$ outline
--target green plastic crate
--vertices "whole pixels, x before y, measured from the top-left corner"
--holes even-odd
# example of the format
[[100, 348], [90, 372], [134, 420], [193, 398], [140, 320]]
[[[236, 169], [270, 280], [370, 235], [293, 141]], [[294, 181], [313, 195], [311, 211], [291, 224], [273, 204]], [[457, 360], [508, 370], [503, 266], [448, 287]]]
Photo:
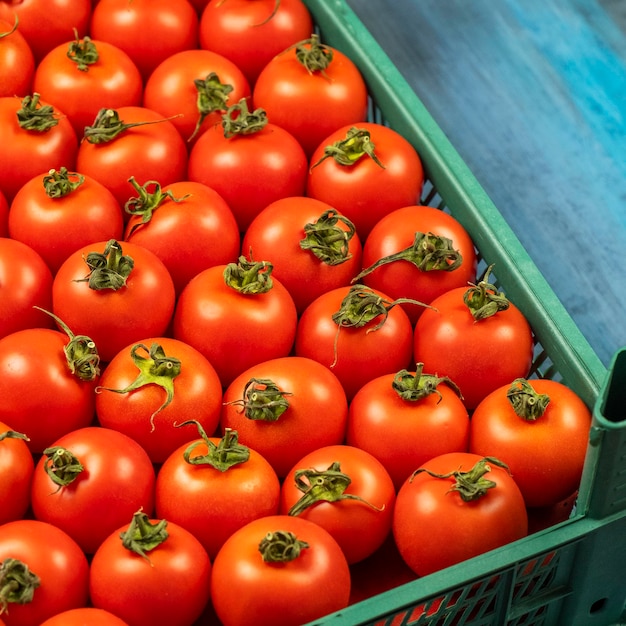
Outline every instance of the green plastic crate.
[[464, 225], [476, 243], [483, 268], [492, 263], [497, 284], [527, 317], [535, 332], [536, 348], [532, 376], [560, 380], [572, 388], [594, 412], [584, 473], [574, 514], [567, 521], [490, 552], [366, 600], [310, 624], [335, 626], [365, 624], [390, 625], [480, 625], [611, 626], [621, 623], [626, 610], [626, 352], [617, 352], [608, 372], [488, 196], [406, 81], [344, 0], [305, 0], [320, 32], [322, 42], [341, 50], [357, 64], [366, 79], [371, 97], [370, 120], [389, 125], [409, 140], [420, 154], [427, 176], [422, 202], [450, 212]]

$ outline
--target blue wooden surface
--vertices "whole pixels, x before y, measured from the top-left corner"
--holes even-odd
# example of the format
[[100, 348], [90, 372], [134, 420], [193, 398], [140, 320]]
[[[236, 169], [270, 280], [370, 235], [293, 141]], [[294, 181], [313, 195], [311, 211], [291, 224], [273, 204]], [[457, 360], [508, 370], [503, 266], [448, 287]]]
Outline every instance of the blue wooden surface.
[[595, 351], [606, 366], [617, 349], [626, 344], [626, 9], [624, 0], [347, 0], [350, 6], [373, 34], [437, 121], [511, 226]]

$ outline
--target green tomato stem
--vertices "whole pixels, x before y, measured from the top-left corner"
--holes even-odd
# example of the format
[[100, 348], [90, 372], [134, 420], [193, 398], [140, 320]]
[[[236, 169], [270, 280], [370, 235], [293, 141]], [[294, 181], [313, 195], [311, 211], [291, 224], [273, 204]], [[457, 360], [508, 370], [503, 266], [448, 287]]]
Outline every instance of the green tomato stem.
[[86, 255], [85, 261], [90, 270], [88, 275], [82, 279], [74, 279], [78, 282], [88, 282], [89, 288], [98, 291], [109, 289], [116, 291], [120, 289], [126, 285], [126, 281], [134, 266], [134, 260], [129, 256], [123, 255], [121, 244], [112, 238], [106, 244], [103, 253], [95, 252], [91, 252]]
[[190, 136], [187, 141], [192, 141], [199, 131], [202, 124], [208, 115], [215, 112], [224, 111], [228, 110], [228, 98], [234, 87], [230, 84], [222, 83], [215, 72], [211, 72], [205, 79], [197, 79], [193, 81], [197, 91], [197, 97], [196, 102], [199, 116], [193, 132]]
[[273, 286], [273, 281], [271, 277], [273, 266], [270, 262], [264, 261], [261, 262], [249, 261], [244, 256], [240, 256], [237, 263], [231, 263], [226, 266], [223, 275], [225, 284], [231, 288], [243, 294], [250, 295], [256, 295], [270, 291]]
[[33, 601], [35, 590], [40, 586], [41, 582], [39, 576], [30, 570], [28, 565], [17, 559], [8, 557], [0, 565], [0, 617], [4, 612], [9, 613], [9, 604], [27, 604]]
[[34, 94], [25, 96], [21, 102], [21, 107], [17, 112], [18, 125], [24, 130], [29, 131], [43, 133], [58, 125], [59, 121], [55, 116], [55, 109], [50, 105], [40, 105], [40, 94], [35, 92]]
[[43, 185], [47, 196], [52, 199], [57, 199], [65, 197], [79, 188], [85, 182], [85, 177], [81, 174], [68, 172], [67, 167], [62, 167], [58, 170], [52, 169], [43, 178]]
[[52, 481], [60, 489], [69, 485], [85, 470], [77, 457], [70, 451], [60, 446], [54, 446], [45, 449], [42, 454], [47, 458], [44, 467], [47, 474]]
[[458, 386], [448, 377], [440, 377], [436, 375], [423, 373], [423, 363], [417, 363], [415, 374], [410, 373], [408, 370], [404, 369], [396, 373], [392, 382], [392, 388], [402, 400], [409, 402], [417, 402], [433, 394], [437, 394], [440, 402], [442, 398], [441, 392], [437, 389], [440, 384], [445, 383], [462, 399], [462, 395]]
[[[354, 224], [347, 218], [338, 214], [335, 209], [328, 209], [315, 222], [305, 224], [304, 229], [305, 236], [299, 243], [301, 249], [310, 251], [321, 261], [327, 265], [333, 266], [343, 263], [352, 257], [349, 250], [349, 243], [356, 231]], [[348, 227], [347, 231], [338, 226], [339, 221]]]
[[537, 393], [528, 381], [523, 378], [518, 378], [512, 383], [507, 392], [507, 398], [517, 415], [521, 418], [527, 421], [535, 421], [544, 415], [550, 400], [549, 395]]
[[380, 168], [385, 169], [384, 165], [378, 158], [375, 152], [375, 145], [371, 140], [371, 134], [368, 130], [352, 127], [347, 132], [345, 138], [325, 147], [323, 155], [318, 161], [311, 166], [311, 170], [316, 167], [327, 158], [333, 158], [338, 165], [347, 166], [352, 166], [359, 161], [362, 157], [367, 156], [373, 160]]
[[259, 421], [272, 422], [277, 421], [280, 417], [289, 407], [289, 403], [285, 396], [293, 395], [289, 392], [283, 391], [270, 379], [263, 379], [251, 378], [245, 385], [242, 399], [227, 403], [229, 404], [242, 406], [244, 414], [248, 419]]
[[222, 126], [224, 133], [224, 137], [228, 139], [237, 136], [254, 134], [265, 128], [268, 122], [266, 111], [259, 107], [250, 113], [246, 98], [241, 98], [239, 102], [232, 105], [226, 110], [222, 116]]
[[128, 529], [120, 534], [122, 541], [122, 546], [128, 550], [140, 556], [149, 562], [150, 560], [146, 553], [152, 551], [166, 541], [168, 537], [167, 526], [167, 521], [164, 519], [151, 523], [149, 516], [140, 510], [134, 514]]
[[488, 277], [493, 267], [493, 263], [487, 269], [482, 280], [477, 284], [470, 284], [470, 288], [465, 292], [463, 297], [464, 301], [475, 321], [481, 321], [509, 308], [510, 302], [502, 292], [499, 292], [496, 286], [488, 282]]
[[81, 42], [77, 30], [74, 28], [75, 40], [68, 45], [67, 57], [76, 64], [78, 70], [85, 72], [89, 71], [89, 66], [98, 62], [99, 58], [99, 53], [96, 46], [89, 36], [85, 36]]
[[295, 534], [289, 531], [278, 530], [269, 533], [263, 538], [259, 544], [259, 550], [264, 562], [273, 563], [285, 563], [294, 560], [300, 556], [302, 550], [309, 547], [308, 543], [297, 538]]

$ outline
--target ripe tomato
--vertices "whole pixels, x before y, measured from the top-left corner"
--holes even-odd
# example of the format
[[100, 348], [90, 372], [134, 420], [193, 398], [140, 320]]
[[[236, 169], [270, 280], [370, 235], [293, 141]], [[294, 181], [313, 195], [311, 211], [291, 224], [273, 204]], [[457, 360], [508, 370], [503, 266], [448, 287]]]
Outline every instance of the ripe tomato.
[[210, 598], [210, 587], [211, 565], [208, 555], [198, 540], [184, 528], [170, 521], [150, 519], [144, 512], [134, 514], [132, 524], [121, 527], [103, 542], [93, 557], [90, 569], [90, 596], [94, 606], [111, 612], [123, 619], [130, 626], [162, 623], [171, 626], [190, 626], [199, 617]]
[[351, 222], [336, 212], [330, 205], [314, 199], [301, 196], [295, 196], [278, 200], [270, 204], [257, 215], [248, 227], [243, 237], [242, 250], [253, 258], [267, 259], [274, 265], [273, 273], [287, 289], [294, 300], [299, 315], [316, 298], [326, 291], [348, 285], [361, 268], [362, 245]]
[[25, 441], [26, 436], [13, 430], [5, 422], [0, 422], [0, 525], [12, 521], [22, 518], [26, 513], [30, 504], [30, 489], [34, 466], [33, 457]]
[[251, 93], [250, 85], [243, 73], [233, 62], [218, 54], [207, 50], [184, 50], [168, 57], [157, 66], [145, 83], [143, 103], [147, 107], [159, 112], [165, 116], [178, 116], [172, 118], [172, 123], [176, 126], [184, 140], [190, 145], [207, 129], [220, 122], [223, 113], [229, 106], [238, 102], [243, 98], [249, 98]]
[[46, 449], [36, 465], [32, 481], [31, 502], [35, 518], [53, 524], [63, 530], [79, 544], [84, 552], [92, 555], [101, 543], [139, 508], [150, 514], [154, 506], [155, 471], [147, 454], [139, 444], [124, 434], [107, 428], [93, 426], [74, 430], [61, 437]]
[[176, 306], [173, 322], [174, 337], [193, 346], [203, 354], [215, 368], [224, 387], [228, 386], [234, 378], [253, 365], [271, 359], [287, 356], [291, 352], [296, 333], [297, 313], [293, 300], [284, 286], [277, 280], [271, 277], [271, 265], [264, 261], [251, 262], [240, 256], [239, 263], [214, 266], [203, 271], [191, 280], [181, 293]]
[[75, 331], [89, 336], [95, 343], [103, 361], [108, 362], [124, 347], [147, 336], [162, 336], [169, 325], [174, 310], [175, 298], [174, 284], [164, 263], [152, 251], [133, 243], [108, 240], [85, 246], [71, 254], [58, 270], [53, 282], [53, 312]]
[[380, 461], [389, 473], [398, 489], [417, 468], [431, 458], [447, 452], [464, 452], [468, 450], [470, 422], [468, 412], [454, 387], [448, 381], [431, 373], [424, 373], [420, 365], [417, 371], [402, 370], [396, 373], [384, 375], [365, 384], [354, 396], [349, 409], [346, 440], [348, 444], [366, 450]]
[[343, 442], [348, 410], [346, 395], [337, 377], [326, 367], [314, 360], [295, 356], [287, 357], [265, 361], [251, 367], [234, 379], [225, 391], [220, 422], [222, 430], [229, 428], [237, 431], [242, 442], [261, 453], [270, 463], [281, 479], [300, 458], [318, 448]]
[[[363, 248], [363, 270], [359, 278], [364, 284], [383, 291], [395, 299], [404, 297], [430, 304], [436, 297], [455, 287], [463, 287], [476, 279], [476, 253], [472, 239], [462, 225], [452, 215], [431, 206], [414, 205], [398, 209], [385, 216], [372, 228]], [[414, 325], [423, 309], [418, 307], [403, 305], [405, 310]]]
[[8, 229], [9, 207], [8, 203], [4, 195], [0, 189], [0, 237], [8, 237]]
[[348, 562], [352, 564], [361, 561], [374, 553], [383, 543], [390, 533], [396, 493], [392, 479], [384, 467], [374, 456], [362, 449], [347, 445], [333, 445], [318, 448], [303, 457], [293, 466], [284, 479], [281, 490], [280, 513], [292, 515], [314, 522], [326, 529], [340, 546]]
[[421, 577], [525, 537], [528, 529], [528, 520], [524, 501], [519, 488], [510, 474], [494, 460], [466, 452], [443, 454], [432, 459], [420, 467], [412, 477], [408, 478], [398, 492], [393, 520], [393, 534], [402, 558]]
[[353, 222], [361, 239], [365, 241], [374, 225], [383, 217], [397, 209], [415, 204], [418, 200], [423, 186], [424, 174], [421, 159], [411, 144], [399, 133], [381, 123], [363, 122], [356, 125], [346, 125], [334, 131], [320, 144], [311, 156], [306, 187], [306, 195], [326, 202]]
[[17, 193], [12, 203], [9, 218], [9, 231], [12, 238], [23, 242], [39, 253], [54, 275], [69, 255], [79, 248], [98, 240], [121, 239], [123, 232], [123, 218], [121, 208], [112, 193], [92, 177], [69, 171], [65, 167], [38, 175], [26, 182]]
[[178, 295], [190, 280], [204, 270], [215, 265], [225, 264], [237, 258], [240, 247], [240, 234], [235, 218], [226, 202], [215, 190], [201, 183], [186, 181], [175, 182], [162, 188], [157, 181], [150, 181], [140, 188], [134, 203], [131, 199], [127, 208], [132, 214], [126, 225], [125, 239], [151, 250], [163, 261], [173, 280]]
[[361, 123], [366, 120], [368, 105], [368, 96], [366, 84], [358, 68], [350, 58], [338, 50], [320, 43], [318, 35], [314, 35], [283, 51], [268, 62], [258, 77], [254, 87], [253, 100], [256, 106], [264, 109], [273, 123], [286, 129], [300, 142], [308, 156], [332, 133], [345, 125]]
[[381, 375], [396, 372], [409, 366], [412, 356], [412, 326], [406, 313], [388, 299], [385, 294], [359, 285], [352, 287], [341, 287], [322, 294], [307, 307], [299, 319], [295, 342], [295, 354], [318, 361], [331, 370], [341, 382], [349, 401], [364, 384]]
[[223, 116], [224, 124], [211, 127], [199, 137], [189, 154], [188, 173], [190, 180], [201, 182], [215, 189], [226, 201], [236, 217], [240, 230], [245, 231], [252, 220], [269, 204], [281, 198], [304, 195], [305, 183], [307, 172], [307, 158], [298, 141], [287, 131], [269, 122], [263, 111], [258, 109], [250, 113], [244, 100], [232, 105]]
[[[89, 564], [85, 555], [73, 539], [54, 525], [36, 520], [24, 519], [0, 525], [0, 588], [4, 589], [0, 607], [2, 618], [7, 626], [40, 626], [43, 621], [56, 614], [70, 609], [85, 607], [88, 601]], [[17, 586], [9, 598], [4, 595], [13, 585]]]
[[44, 621], [40, 626], [84, 626], [88, 624], [90, 626], [129, 626], [127, 623], [112, 613], [98, 608], [88, 607], [72, 609], [57, 614]]
[[47, 310], [52, 309], [52, 289], [53, 277], [51, 271], [38, 253], [29, 246], [19, 241], [2, 237], [0, 241], [0, 308], [0, 338], [26, 328], [43, 327], [52, 327], [53, 323], [50, 317], [33, 307], [37, 306]]
[[88, 132], [88, 137], [81, 144], [76, 157], [77, 170], [84, 174], [90, 175], [111, 190], [122, 208], [133, 194], [133, 188], [128, 179], [134, 177], [141, 185], [150, 180], [157, 180], [163, 186], [185, 179], [187, 164], [187, 147], [173, 123], [155, 111], [142, 107], [126, 106], [116, 109], [102, 109]]
[[[195, 438], [172, 453], [158, 471], [156, 486], [156, 509], [157, 515], [176, 523], [190, 531], [202, 544], [212, 560], [229, 536], [246, 524], [255, 519], [276, 514], [279, 506], [280, 484], [278, 476], [267, 460], [254, 449], [239, 443], [236, 431], [228, 430], [222, 438], [209, 437], [201, 427], [195, 433]], [[182, 423], [181, 430], [189, 430], [194, 424]]]
[[276, 55], [292, 45], [309, 37], [314, 29], [312, 18], [303, 0], [260, 0], [253, 2], [246, 0], [210, 0], [203, 10], [199, 26], [199, 35], [200, 47], [221, 54], [235, 63], [243, 71], [251, 85], [253, 85], [264, 66]]
[[196, 48], [198, 44], [198, 15], [192, 5], [186, 0], [134, 0], [130, 3], [126, 0], [100, 0], [93, 10], [90, 23], [90, 34], [96, 39], [109, 42], [125, 52], [133, 61], [140, 71], [145, 81], [157, 65], [174, 54], [181, 51]]
[[491, 391], [519, 377], [524, 377], [528, 374], [532, 361], [534, 342], [531, 328], [521, 311], [490, 283], [484, 277], [476, 286], [451, 289], [431, 302], [432, 308], [423, 311], [415, 326], [414, 339], [414, 355], [416, 362], [422, 362], [426, 370], [450, 378], [460, 389], [466, 406], [471, 410]]
[[217, 614], [223, 626], [239, 626], [249, 623], [250, 614], [258, 626], [298, 626], [348, 606], [350, 590], [350, 576], [348, 564], [338, 544], [324, 528], [310, 521], [292, 516], [278, 515], [265, 517], [247, 524], [229, 538], [215, 558], [211, 583], [211, 597]]
[[176, 449], [193, 438], [187, 429], [175, 428], [178, 424], [194, 418], [209, 432], [214, 432], [218, 425], [221, 410], [222, 390], [219, 378], [213, 367], [201, 353], [187, 344], [168, 337], [145, 338], [140, 342], [124, 348], [112, 359], [103, 372], [96, 390], [96, 414], [100, 425], [122, 432], [138, 442], [146, 451], [153, 463], [161, 463]]
[[0, 137], [4, 138], [0, 146], [0, 160], [2, 164], [0, 171], [0, 190], [10, 204], [20, 187], [36, 175], [64, 166], [70, 169], [74, 169], [78, 148], [77, 137], [69, 121], [62, 112], [41, 100], [38, 94], [21, 99], [13, 97], [0, 97]]
[[534, 380], [518, 379], [495, 390], [480, 402], [473, 413], [470, 435], [470, 452], [496, 456], [508, 465], [523, 494], [528, 507], [545, 507], [555, 505], [573, 493], [578, 487], [582, 473], [589, 437], [591, 422], [591, 412], [578, 395], [562, 383], [548, 379]]
[[35, 62], [31, 48], [19, 29], [17, 20], [12, 23], [0, 17], [0, 97], [20, 96], [24, 97], [30, 93], [35, 69]]

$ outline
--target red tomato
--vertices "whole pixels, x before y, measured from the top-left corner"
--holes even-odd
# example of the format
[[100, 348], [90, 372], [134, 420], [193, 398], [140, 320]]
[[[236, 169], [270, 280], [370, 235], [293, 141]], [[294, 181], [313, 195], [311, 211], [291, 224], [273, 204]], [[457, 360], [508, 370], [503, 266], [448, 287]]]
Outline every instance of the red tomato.
[[[23, 519], [0, 525], [0, 563], [4, 570], [3, 575], [10, 576], [10, 572], [18, 573], [21, 581], [12, 599], [3, 607], [2, 618], [7, 626], [40, 626], [43, 621], [63, 611], [87, 606], [88, 599], [89, 566], [85, 555], [77, 544], [62, 530], [51, 524], [35, 520]], [[2, 589], [7, 584], [11, 584], [2, 579]], [[28, 594], [32, 592], [32, 600], [28, 600]], [[24, 603], [20, 603], [19, 597], [24, 597]]]
[[[472, 239], [462, 225], [452, 215], [431, 206], [414, 205], [398, 209], [385, 216], [372, 228], [363, 248], [363, 270], [360, 280], [369, 286], [383, 291], [395, 299], [404, 297], [430, 304], [436, 297], [455, 287], [463, 287], [476, 279], [476, 253]], [[409, 305], [402, 305], [414, 325], [423, 308]]]
[[13, 430], [6, 424], [0, 421], [0, 525], [12, 521], [22, 518], [26, 513], [30, 504], [30, 488], [34, 467], [33, 457], [25, 441], [26, 436]]
[[58, 270], [53, 283], [53, 312], [77, 333], [88, 335], [95, 343], [103, 361], [108, 362], [124, 347], [147, 336], [162, 336], [169, 325], [174, 310], [175, 298], [174, 284], [167, 269], [159, 258], [149, 250], [131, 242], [120, 243], [114, 240], [108, 240], [85, 246], [70, 255]]
[[72, 609], [59, 613], [43, 622], [40, 626], [129, 626], [126, 622], [113, 614], [105, 610], [92, 607]]
[[[146, 514], [137, 513], [130, 526], [121, 527], [104, 541], [93, 557], [90, 569], [90, 596], [94, 606], [114, 613], [131, 626], [142, 626], [146, 624], [167, 624], [171, 626], [190, 626], [199, 617], [210, 598], [210, 587], [211, 565], [208, 555], [198, 540], [190, 533], [175, 523], [163, 520], [150, 520]], [[150, 541], [158, 544], [155, 548]]]
[[[491, 284], [484, 279], [475, 287], [459, 287], [448, 291], [431, 302], [433, 308], [424, 310], [417, 322], [414, 334], [414, 357], [416, 361], [423, 363], [426, 370], [450, 378], [460, 389], [466, 406], [471, 410], [491, 391], [519, 377], [526, 377], [531, 366], [534, 345], [532, 331], [522, 312]], [[466, 297], [472, 306], [465, 303]]]
[[290, 355], [296, 334], [297, 314], [293, 300], [284, 286], [278, 280], [271, 278], [271, 265], [263, 261], [249, 262], [242, 256], [238, 264], [218, 265], [203, 271], [189, 282], [179, 297], [174, 314], [173, 325], [174, 337], [189, 344], [199, 350], [214, 366], [224, 387], [228, 386], [234, 378], [253, 365], [264, 361]]
[[418, 200], [423, 186], [424, 174], [420, 157], [410, 143], [399, 133], [381, 123], [363, 122], [356, 125], [346, 125], [333, 132], [320, 144], [311, 157], [307, 181], [307, 195], [326, 202], [354, 222], [360, 238], [365, 241], [371, 230], [381, 218], [397, 209], [415, 204]]
[[518, 486], [507, 470], [490, 459], [466, 452], [440, 455], [425, 463], [398, 491], [393, 521], [393, 534], [402, 558], [420, 577], [502, 546], [525, 536], [528, 529], [528, 520], [524, 501]]
[[36, 69], [33, 82], [34, 90], [40, 93], [44, 99], [56, 106], [61, 107], [71, 123], [78, 137], [82, 137], [86, 126], [92, 125], [100, 108], [118, 108], [128, 106], [137, 106], [141, 104], [143, 85], [141, 74], [129, 56], [121, 49], [105, 41], [97, 41], [86, 37], [81, 40], [69, 41], [52, 49], [39, 63]]
[[187, 344], [168, 337], [148, 338], [121, 350], [106, 367], [96, 389], [96, 413], [100, 425], [120, 431], [131, 437], [141, 445], [154, 463], [161, 463], [176, 449], [194, 437], [187, 429], [174, 428], [178, 424], [194, 418], [210, 433], [215, 431], [219, 423], [222, 395], [221, 383], [215, 370], [202, 354]]
[[270, 463], [280, 477], [284, 477], [294, 464], [305, 455], [321, 447], [343, 442], [348, 410], [347, 399], [340, 382], [330, 370], [314, 360], [295, 356], [288, 356], [283, 358], [268, 360], [253, 366], [235, 378], [225, 391], [220, 423], [222, 430], [229, 428], [237, 431], [242, 442], [261, 453]]
[[[207, 130], [198, 138], [189, 155], [188, 172], [190, 180], [201, 182], [215, 189], [226, 201], [236, 217], [240, 230], [245, 231], [254, 217], [272, 202], [287, 197], [304, 195], [305, 183], [308, 165], [306, 156], [298, 141], [288, 132], [278, 126], [267, 122], [267, 118], [258, 109], [250, 114], [244, 101], [234, 105], [223, 116], [227, 126], [215, 125]], [[253, 120], [241, 127], [245, 129], [249, 125], [259, 124], [259, 130], [253, 131], [241, 130], [230, 136], [229, 131], [231, 115]]]
[[352, 60], [337, 49], [321, 44], [317, 35], [313, 35], [308, 39], [280, 53], [268, 62], [258, 77], [254, 88], [253, 99], [256, 106], [264, 109], [273, 123], [286, 129], [300, 142], [308, 156], [333, 132], [346, 125], [359, 123], [366, 120], [368, 105], [368, 96], [366, 84], [359, 70]]
[[29, 449], [34, 453], [40, 453], [57, 439], [67, 433], [90, 424], [94, 416], [94, 380], [83, 380], [71, 370], [65, 351], [70, 341], [64, 333], [52, 329], [34, 328], [15, 332], [0, 339], [0, 418], [14, 429], [27, 435]]
[[0, 189], [0, 237], [8, 237], [8, 229], [9, 207], [8, 203], [4, 195]]
[[3, 140], [0, 146], [0, 160], [2, 164], [0, 171], [0, 190], [9, 204], [21, 186], [36, 175], [61, 167], [74, 168], [78, 149], [77, 137], [69, 121], [65, 115], [35, 94], [22, 99], [11, 97], [0, 97], [0, 136]]
[[214, 562], [211, 583], [211, 597], [217, 614], [223, 626], [237, 626], [248, 624], [251, 614], [257, 626], [298, 626], [348, 606], [350, 590], [350, 577], [348, 564], [337, 542], [320, 526], [307, 520], [291, 516], [276, 515], [253, 521], [232, 535], [223, 546]]
[[521, 490], [528, 507], [545, 507], [555, 505], [576, 491], [580, 482], [588, 443], [591, 423], [591, 412], [577, 394], [560, 382], [546, 379], [535, 380], [520, 379], [495, 390], [479, 403], [472, 415], [470, 442], [470, 451], [497, 457], [507, 464]]
[[299, 314], [316, 298], [325, 292], [348, 284], [361, 268], [362, 245], [351, 222], [336, 212], [330, 205], [314, 199], [301, 196], [295, 196], [275, 201], [262, 210], [248, 227], [243, 237], [242, 250], [253, 258], [260, 258], [270, 260], [274, 267], [274, 274], [291, 294]]
[[252, 86], [264, 66], [276, 55], [292, 45], [309, 37], [314, 29], [312, 18], [303, 0], [260, 0], [253, 2], [246, 0], [209, 0], [202, 12], [199, 29], [200, 48], [211, 50], [228, 58], [241, 68]]
[[349, 409], [346, 440], [348, 444], [366, 450], [380, 461], [389, 473], [398, 489], [417, 468], [431, 458], [447, 452], [464, 452], [468, 450], [470, 422], [468, 412], [455, 389], [445, 380], [431, 373], [424, 373], [420, 368], [417, 372], [404, 370], [379, 377], [365, 384], [354, 396]]
[[37, 463], [32, 481], [31, 502], [35, 518], [53, 524], [63, 530], [79, 544], [84, 552], [92, 555], [104, 540], [140, 508], [148, 514], [153, 511], [154, 501], [155, 471], [147, 454], [139, 444], [124, 434], [107, 428], [93, 426], [75, 430], [57, 439], [44, 453]]
[[412, 327], [408, 316], [400, 307], [395, 305], [381, 292], [357, 285], [357, 289], [346, 287], [341, 287], [325, 293], [312, 302], [302, 314], [299, 320], [295, 342], [295, 354], [318, 361], [333, 371], [342, 384], [349, 401], [356, 393], [364, 384], [381, 375], [396, 372], [409, 366], [412, 356]]
[[240, 247], [240, 235], [236, 220], [230, 208], [221, 196], [211, 188], [201, 183], [189, 181], [179, 181], [162, 188], [155, 180], [142, 186], [135, 202], [126, 207], [132, 214], [125, 228], [125, 239], [151, 250], [163, 261], [173, 280], [178, 295], [190, 280], [204, 270], [215, 265], [225, 264], [237, 258]]
[[220, 122], [223, 112], [231, 105], [250, 97], [251, 91], [248, 81], [242, 72], [233, 62], [218, 54], [207, 50], [185, 50], [170, 56], [159, 64], [145, 83], [143, 105], [167, 116], [178, 116], [172, 118], [172, 123], [176, 126], [184, 140], [191, 145], [207, 129]]
[[0, 97], [11, 96], [19, 96], [24, 97], [30, 93], [35, 69], [35, 62], [31, 48], [18, 27], [18, 21], [10, 22], [4, 19], [0, 19]]
[[301, 458], [292, 468], [284, 479], [281, 490], [280, 513], [294, 515], [318, 524], [327, 530], [340, 546], [349, 564], [358, 562], [373, 554], [383, 543], [390, 533], [396, 493], [392, 479], [384, 467], [374, 456], [362, 449], [347, 445], [333, 445], [318, 448]]
[[90, 28], [91, 35], [96, 39], [109, 42], [124, 51], [133, 61], [140, 71], [145, 81], [159, 63], [176, 53], [185, 50], [196, 48], [198, 44], [198, 30], [199, 18], [193, 6], [186, 0], [104, 0], [100, 0], [94, 9], [91, 17]]
[[52, 307], [52, 289], [53, 277], [51, 271], [38, 253], [29, 246], [17, 240], [0, 237], [0, 337], [28, 328], [54, 326], [51, 317], [33, 307], [37, 306], [49, 311]]
[[133, 193], [133, 187], [128, 181], [133, 176], [141, 185], [150, 180], [157, 180], [163, 186], [185, 179], [187, 164], [187, 147], [173, 123], [151, 109], [130, 106], [114, 109], [103, 109], [89, 132], [89, 138], [82, 142], [77, 154], [77, 168], [81, 173], [92, 176], [113, 192], [120, 205], [124, 206]]
[[9, 231], [12, 238], [23, 242], [39, 253], [54, 275], [65, 260], [76, 250], [95, 241], [121, 239], [123, 232], [123, 219], [121, 207], [109, 190], [93, 178], [74, 172], [68, 172], [65, 167], [34, 177], [23, 185], [12, 202], [9, 218]]
[[[229, 536], [249, 522], [278, 512], [280, 489], [279, 479], [269, 462], [257, 451], [238, 442], [238, 434], [234, 431], [228, 431], [222, 439], [208, 437], [203, 430], [199, 429], [201, 437], [193, 440], [172, 453], [162, 465], [157, 475], [156, 490], [156, 507], [157, 515], [176, 523], [190, 531], [202, 544], [212, 560]], [[183, 423], [181, 430], [188, 430], [194, 425]]]

